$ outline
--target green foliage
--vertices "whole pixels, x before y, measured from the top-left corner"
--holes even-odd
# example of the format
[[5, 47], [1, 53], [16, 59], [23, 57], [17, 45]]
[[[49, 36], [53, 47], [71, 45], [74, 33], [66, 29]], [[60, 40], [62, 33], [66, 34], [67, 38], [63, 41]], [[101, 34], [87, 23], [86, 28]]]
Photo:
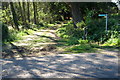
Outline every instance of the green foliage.
[[104, 33], [105, 29], [105, 23], [104, 19], [101, 19], [97, 20], [99, 19], [94, 19], [92, 18], [95, 12], [91, 10], [92, 11], [88, 11], [87, 9], [86, 13], [87, 11], [87, 14], [85, 18], [86, 19], [85, 22], [87, 26], [87, 28], [88, 40], [101, 41], [102, 37], [100, 36], [104, 36], [105, 32]]
[[120, 48], [120, 38], [110, 38], [110, 39], [106, 41], [103, 45], [106, 46], [119, 46]]
[[63, 38], [67, 38], [65, 37], [64, 36], [64, 35], [67, 36], [66, 33], [66, 27], [64, 26], [62, 27], [60, 27], [57, 31], [58, 36], [62, 37]]
[[70, 45], [74, 45], [79, 44], [78, 39], [74, 37], [72, 37], [68, 39], [67, 44]]
[[34, 32], [32, 29], [28, 29], [28, 30], [21, 31], [23, 34], [24, 36], [24, 33], [31, 34]]
[[[82, 36], [81, 31], [82, 33], [81, 27], [76, 29], [74, 27], [72, 24], [68, 23], [68, 24], [64, 26], [59, 28], [57, 31], [58, 35], [64, 39], [67, 39], [67, 44], [70, 45], [83, 44], [88, 43], [88, 40], [82, 40]], [[83, 23], [78, 23], [78, 25], [84, 23], [82, 22]]]
[[88, 40], [85, 40], [79, 39], [75, 37], [72, 37], [67, 40], [67, 44], [70, 45], [83, 44], [88, 44], [89, 43]]
[[1, 26], [2, 24], [2, 41], [7, 41], [10, 35], [9, 36], [8, 26], [5, 24], [0, 23]]
[[[67, 17], [71, 18], [69, 17], [73, 16], [71, 15], [71, 11], [69, 5], [65, 3], [59, 3], [55, 2], [49, 3], [41, 3], [37, 2], [35, 3], [36, 9], [36, 16], [38, 24], [33, 24], [34, 22], [34, 14], [33, 5], [32, 1], [31, 4], [29, 1], [29, 8], [26, 2], [24, 5], [20, 1], [21, 6], [20, 8], [19, 2], [17, 3], [13, 3], [13, 8], [14, 6], [15, 10], [13, 10], [16, 14], [17, 20], [19, 25], [20, 31], [14, 31], [17, 29], [12, 30], [7, 28], [9, 27], [7, 26], [11, 26], [15, 27], [11, 12], [12, 11], [8, 5], [10, 4], [8, 3], [4, 3], [4, 5], [2, 5], [2, 13], [1, 18], [0, 20], [4, 23], [6, 23], [1, 27], [3, 28], [2, 33], [3, 41], [13, 41], [19, 39], [24, 35], [32, 34], [34, 32], [33, 30], [43, 29], [52, 27], [55, 23], [59, 24], [61, 23], [59, 22], [64, 20], [65, 25], [59, 28], [57, 27], [58, 29], [57, 34], [64, 39], [66, 39], [67, 44], [70, 45], [82, 44], [86, 44], [90, 41], [92, 41], [104, 43], [114, 45], [119, 45], [119, 41], [120, 27], [118, 24], [120, 24], [119, 21], [120, 15], [117, 13], [115, 13], [117, 9], [115, 8], [117, 8], [114, 3], [78, 3], [78, 8], [79, 6], [82, 14], [83, 14], [82, 18], [83, 16], [84, 21], [77, 23], [78, 28], [74, 28], [73, 22], [72, 20], [68, 22], [68, 21], [64, 19]], [[103, 17], [98, 17], [98, 14], [102, 12], [105, 13], [109, 13], [108, 16], [108, 30], [106, 33], [105, 28], [105, 18]], [[23, 8], [24, 6], [26, 9], [25, 11]], [[21, 25], [24, 28], [20, 28]], [[88, 40], [83, 40], [83, 39], [87, 39]], [[28, 8], [29, 9], [31, 10], [28, 11]], [[113, 10], [113, 14], [111, 14], [112, 12]], [[25, 14], [24, 15], [24, 16], [21, 15]], [[23, 19], [26, 18], [25, 20]], [[25, 21], [26, 23], [23, 22]], [[28, 14], [29, 11], [29, 15]], [[23, 9], [20, 9], [21, 8]], [[49, 23], [51, 24], [48, 24]], [[5, 25], [6, 24], [8, 25]]]
[[41, 43], [39, 42], [43, 43], [48, 42], [51, 40], [47, 38], [40, 38], [32, 41], [36, 43], [37, 42]]
[[102, 43], [103, 43], [109, 39], [112, 37], [110, 36], [114, 36], [114, 38], [117, 38], [118, 36], [118, 34], [120, 34], [119, 30], [120, 32], [120, 27], [118, 26], [119, 22], [117, 18], [115, 18], [115, 16], [118, 17], [120, 16], [118, 15], [113, 16], [115, 15], [108, 15], [109, 19], [108, 17], [108, 30], [106, 33], [105, 26], [106, 22], [105, 24], [105, 18], [101, 18], [95, 19], [91, 17], [95, 14], [93, 13], [94, 11], [93, 12], [89, 11], [88, 13], [88, 17], [87, 15], [85, 22], [87, 26], [87, 30], [88, 34], [87, 37], [88, 35], [88, 40], [92, 40], [101, 42]]
[[4, 24], [2, 24], [2, 42], [5, 43], [14, 41], [22, 39], [22, 36], [28, 35], [33, 33], [34, 31], [30, 29], [26, 30], [17, 31], [11, 28], [8, 28], [8, 26]]
[[58, 20], [62, 21], [66, 18], [64, 17], [68, 17], [70, 14], [70, 9], [69, 8], [71, 7], [67, 6], [69, 5], [63, 2], [59, 3], [55, 2], [52, 3], [49, 3], [50, 11], [51, 14], [52, 12], [52, 16], [51, 16], [54, 22], [55, 21], [60, 21]]
[[[29, 34], [25, 32], [27, 31], [18, 31], [12, 30], [10, 29], [8, 33], [9, 33], [9, 37], [7, 37], [4, 41], [3, 39], [3, 43], [10, 42], [22, 39], [22, 36], [28, 35]], [[29, 30], [28, 31], [29, 33]], [[6, 34], [5, 33], [5, 35], [6, 35]]]
[[68, 49], [67, 47], [67, 50], [75, 53], [80, 53], [89, 52], [90, 53], [95, 52], [96, 49], [91, 47], [91, 45], [89, 44], [82, 44], [73, 46], [72, 47]]
[[18, 32], [13, 30], [9, 30], [9, 34], [10, 32], [9, 36], [10, 35], [8, 39], [7, 37], [8, 41], [6, 42], [10, 42], [21, 39], [21, 35], [22, 36], [25, 34], [23, 32], [19, 32], [18, 34]]
[[[93, 41], [98, 42], [105, 43], [105, 45], [110, 45], [112, 46], [119, 45], [119, 37], [118, 37], [120, 33], [119, 31], [120, 31], [119, 23], [118, 18], [116, 21], [117, 16], [118, 17], [120, 16], [116, 14], [117, 15], [107, 15], [109, 16], [108, 23], [108, 29], [106, 32], [105, 27], [105, 18], [100, 18], [96, 19], [92, 18], [93, 16], [96, 12], [92, 11], [87, 11], [88, 14], [86, 15], [85, 20], [86, 18], [85, 22], [81, 21], [83, 22], [77, 23], [78, 28], [74, 28], [73, 24], [70, 23], [72, 22], [69, 22], [65, 25], [59, 28], [57, 32], [59, 36], [65, 39], [67, 39], [67, 44], [70, 45], [83, 44], [87, 44], [90, 42], [88, 41]], [[83, 40], [85, 28], [86, 28], [87, 34], [87, 40]]]
[[[49, 22], [52, 22], [54, 18], [52, 18], [52, 14], [50, 13], [50, 10], [45, 10], [45, 8], [47, 9], [46, 7], [48, 7], [46, 6], [46, 7], [43, 7], [41, 6], [40, 8], [43, 8], [41, 10], [39, 10], [38, 15], [39, 15], [39, 18], [38, 18], [40, 23], [41, 22], [41, 23], [49, 23]], [[43, 9], [43, 10], [42, 10]]]
[[83, 20], [82, 22], [80, 22], [76, 24], [79, 28], [84, 29], [84, 28], [86, 25]]
[[80, 39], [77, 41], [81, 44], [87, 44], [88, 42], [88, 40], [84, 40]]
[[90, 43], [89, 45], [93, 48], [100, 48], [100, 46], [98, 44], [94, 43]]
[[67, 44], [70, 45], [83, 44], [88, 43], [88, 40], [84, 40], [82, 39], [84, 35], [83, 31], [84, 33], [84, 29], [86, 25], [83, 21], [79, 23], [77, 23], [78, 28], [74, 28], [73, 24], [70, 23], [72, 22], [68, 22], [67, 25], [60, 27], [57, 31], [58, 35], [64, 39], [67, 39]]
[[8, 24], [13, 22], [12, 20], [11, 22], [12, 15], [10, 15], [10, 9], [8, 8], [4, 10], [1, 9], [0, 13], [1, 12], [0, 18], [1, 16], [0, 21], [1, 21], [6, 24], [8, 25]]
[[74, 37], [79, 39], [79, 37], [80, 39], [83, 34], [83, 30], [80, 28], [76, 28], [78, 29], [74, 28], [73, 24], [72, 24], [68, 22], [68, 24], [61, 27], [57, 30], [58, 35], [63, 38], [67, 38]]

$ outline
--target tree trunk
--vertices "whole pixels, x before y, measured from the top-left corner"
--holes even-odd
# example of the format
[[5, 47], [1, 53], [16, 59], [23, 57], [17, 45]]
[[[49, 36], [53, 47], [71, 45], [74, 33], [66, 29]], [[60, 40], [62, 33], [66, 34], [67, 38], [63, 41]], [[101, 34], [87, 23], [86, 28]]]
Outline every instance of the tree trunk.
[[82, 21], [83, 20], [81, 11], [80, 10], [79, 4], [81, 3], [75, 2], [71, 2], [69, 3], [71, 6], [72, 15], [74, 26], [76, 29], [77, 27], [76, 23], [77, 25], [77, 23]]
[[33, 2], [33, 6], [34, 12], [34, 23], [37, 24], [37, 13], [36, 9], [35, 2]]
[[18, 20], [14, 7], [12, 2], [10, 2], [10, 4], [11, 8], [10, 6], [12, 14], [14, 23], [15, 24], [15, 28], [19, 31], [19, 29], [18, 25], [19, 27]]
[[30, 13], [29, 6], [29, 2], [27, 2], [27, 11], [28, 15], [27, 13], [28, 19], [29, 24], [30, 22]]
[[20, 1], [19, 3], [19, 6], [21, 15], [23, 26], [25, 21], [23, 14], [23, 12]]
[[24, 17], [25, 25], [27, 25], [26, 22], [26, 15], [25, 6], [25, 2], [23, 2], [23, 13]]
[[27, 2], [23, 2], [23, 10], [24, 22], [24, 29], [29, 29], [29, 25], [28, 27], [27, 22], [26, 19], [27, 21], [26, 9], [25, 11], [26, 5], [25, 3]]

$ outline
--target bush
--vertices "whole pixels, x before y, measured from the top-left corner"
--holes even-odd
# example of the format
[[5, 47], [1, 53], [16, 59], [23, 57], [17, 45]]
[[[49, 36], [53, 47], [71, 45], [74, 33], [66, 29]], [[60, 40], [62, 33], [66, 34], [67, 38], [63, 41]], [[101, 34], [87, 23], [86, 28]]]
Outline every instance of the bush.
[[8, 29], [8, 26], [4, 24], [2, 24], [2, 40], [3, 44], [7, 42], [9, 42], [22, 39], [22, 36], [32, 34], [33, 32], [34, 31], [30, 29], [26, 30], [17, 31], [13, 29]]
[[106, 41], [103, 45], [106, 46], [117, 46], [115, 47], [119, 46], [120, 48], [120, 38], [110, 38], [110, 39]]
[[83, 34], [83, 30], [80, 28], [74, 28], [74, 25], [70, 23], [68, 23], [68, 24], [61, 27], [57, 30], [58, 35], [63, 38], [70, 38], [71, 37], [82, 38]]
[[73, 46], [70, 48], [66, 50], [77, 53], [82, 53], [87, 52], [92, 53], [90, 52], [95, 52], [95, 49], [93, 48], [88, 44], [82, 44], [74, 46]]
[[69, 38], [67, 42], [69, 44], [67, 45], [72, 45], [79, 44], [78, 39], [74, 37], [70, 37], [72, 38]]
[[[65, 25], [59, 28], [57, 32], [59, 36], [66, 39], [70, 39], [68, 43], [73, 44], [84, 44], [89, 42], [87, 41], [99, 42], [103, 43], [107, 42], [111, 43], [109, 42], [112, 37], [112, 39], [116, 38], [114, 39], [118, 38], [118, 37], [120, 33], [120, 28], [118, 24], [119, 24], [119, 20], [117, 18], [120, 16], [118, 15], [108, 15], [109, 19], [108, 20], [108, 29], [106, 32], [105, 26], [106, 22], [105, 24], [105, 18], [101, 17], [97, 18], [93, 18], [94, 14], [97, 14], [93, 11], [92, 11], [88, 12], [88, 13], [85, 18], [85, 19], [84, 23], [83, 21], [79, 23], [77, 23], [77, 27], [79, 28], [74, 28], [73, 24], [70, 22], [69, 22]], [[83, 39], [87, 39], [89, 41], [81, 40]], [[74, 38], [76, 39], [72, 39], [71, 38], [73, 37]]]
[[2, 24], [2, 42], [4, 43], [13, 41], [17, 39], [20, 39], [18, 38], [21, 36], [17, 35], [17, 31], [13, 30], [9, 30], [7, 25], [6, 24]]
[[105, 26], [106, 22], [105, 24], [105, 18], [103, 17], [94, 18], [93, 16], [98, 13], [95, 12], [93, 11], [86, 11], [87, 14], [85, 18], [85, 22], [87, 26], [87, 32], [88, 36], [87, 34], [89, 40], [94, 40], [95, 42], [99, 42], [103, 43], [110, 39], [113, 34], [116, 36], [115, 38], [119, 35], [115, 33], [119, 33], [120, 29], [120, 27], [118, 27], [119, 21], [119, 20], [120, 15], [118, 14], [113, 14], [115, 15], [108, 14], [108, 32], [105, 31]]
[[30, 29], [22, 31], [19, 32], [23, 34], [22, 36], [28, 34], [32, 34], [34, 31]]
[[65, 34], [66, 36], [66, 27], [62, 26], [64, 27], [58, 28], [57, 32], [58, 36], [62, 37], [63, 39]]
[[6, 24], [2, 24], [2, 22], [0, 25], [2, 25], [2, 40], [3, 42], [8, 40], [8, 39], [10, 35], [9, 36], [8, 26]]
[[9, 42], [21, 39], [21, 36], [24, 34], [21, 32], [20, 31], [18, 35], [18, 32], [13, 30], [9, 30], [9, 34], [10, 32], [9, 36], [10, 35], [7, 42]]
[[78, 28], [74, 28], [73, 24], [70, 23], [72, 22], [68, 22], [68, 24], [61, 27], [57, 30], [58, 35], [64, 39], [67, 39], [67, 44], [70, 45], [83, 44], [88, 43], [88, 40], [82, 40], [84, 34], [83, 33], [84, 28], [83, 30], [84, 26], [85, 28], [85, 23], [83, 22], [77, 24], [78, 26]]
[[85, 44], [88, 43], [88, 40], [84, 40], [80, 39], [77, 41], [81, 44]]
[[92, 19], [88, 22], [90, 23], [87, 23], [88, 29], [87, 30], [88, 34], [88, 38], [89, 40], [93, 40], [97, 42], [98, 41], [103, 43], [110, 39], [113, 34], [116, 38], [118, 35], [119, 34], [120, 34], [119, 30], [120, 32], [120, 26], [119, 28], [117, 24], [118, 22], [119, 21], [113, 18], [111, 16], [108, 20], [108, 30], [106, 33], [105, 26], [105, 19], [101, 18], [102, 19]]

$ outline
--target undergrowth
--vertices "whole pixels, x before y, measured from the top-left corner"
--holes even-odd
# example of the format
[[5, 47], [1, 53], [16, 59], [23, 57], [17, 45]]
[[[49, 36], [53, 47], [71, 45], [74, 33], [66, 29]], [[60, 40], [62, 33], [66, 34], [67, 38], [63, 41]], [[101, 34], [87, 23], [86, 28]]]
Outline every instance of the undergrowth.
[[[13, 29], [10, 29], [5, 27], [6, 25], [2, 28], [2, 43], [5, 44], [15, 41], [23, 39], [22, 38], [22, 36], [29, 35], [33, 33], [35, 31], [31, 29], [28, 29], [17, 31]], [[5, 30], [5, 31], [4, 32], [4, 30]]]

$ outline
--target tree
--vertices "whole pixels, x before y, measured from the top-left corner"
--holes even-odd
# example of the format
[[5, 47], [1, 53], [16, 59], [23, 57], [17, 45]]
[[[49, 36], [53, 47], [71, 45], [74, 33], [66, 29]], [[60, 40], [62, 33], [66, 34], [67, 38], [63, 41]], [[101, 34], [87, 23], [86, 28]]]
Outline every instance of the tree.
[[83, 20], [81, 11], [80, 10], [79, 4], [81, 3], [75, 2], [71, 2], [69, 3], [71, 7], [72, 16], [74, 25], [74, 28], [77, 28], [77, 24], [76, 26], [77, 23], [82, 21]]
[[12, 14], [14, 23], [15, 24], [15, 28], [19, 31], [19, 27], [17, 26], [19, 26], [18, 21], [18, 19], [13, 5], [13, 2], [10, 2], [10, 4], [11, 8], [10, 6]]
[[34, 23], [37, 24], [37, 8], [35, 2], [33, 2], [33, 6], [34, 14]]
[[25, 4], [25, 2], [23, 2], [23, 10], [24, 20], [24, 24], [27, 28], [26, 16]]
[[19, 3], [19, 7], [20, 13], [22, 20], [24, 26], [24, 24], [25, 20], [23, 14], [23, 12], [20, 1]]
[[28, 21], [30, 24], [30, 12], [29, 5], [30, 5], [28, 1], [27, 3], [27, 11]]

